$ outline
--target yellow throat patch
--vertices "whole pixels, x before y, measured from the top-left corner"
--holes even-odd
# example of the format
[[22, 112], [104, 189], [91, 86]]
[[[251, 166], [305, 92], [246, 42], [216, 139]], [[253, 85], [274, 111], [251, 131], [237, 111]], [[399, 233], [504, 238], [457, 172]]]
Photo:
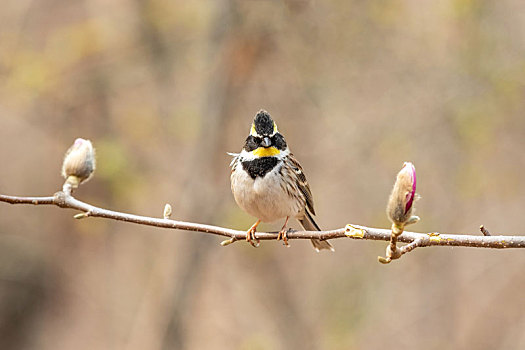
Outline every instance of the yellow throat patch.
[[267, 157], [274, 156], [280, 154], [280, 150], [279, 150], [275, 147], [263, 148], [265, 147], [260, 147], [251, 152], [256, 156], [259, 157]]

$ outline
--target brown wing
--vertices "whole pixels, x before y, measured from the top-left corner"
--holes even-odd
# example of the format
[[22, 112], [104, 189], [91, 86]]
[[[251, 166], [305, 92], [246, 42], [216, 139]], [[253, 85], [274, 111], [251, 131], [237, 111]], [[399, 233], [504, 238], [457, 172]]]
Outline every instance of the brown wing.
[[294, 154], [290, 154], [289, 157], [290, 163], [297, 177], [298, 182], [297, 182], [299, 190], [302, 192], [305, 197], [306, 201], [307, 208], [311, 213], [315, 215], [314, 205], [313, 198], [310, 188], [305, 175], [301, 166], [293, 155]]

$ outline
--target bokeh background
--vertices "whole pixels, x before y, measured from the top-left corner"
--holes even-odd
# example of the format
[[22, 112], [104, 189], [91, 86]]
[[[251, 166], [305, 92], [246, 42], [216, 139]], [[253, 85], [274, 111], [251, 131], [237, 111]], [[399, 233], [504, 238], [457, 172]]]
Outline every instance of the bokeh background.
[[[77, 136], [92, 140], [97, 150], [98, 168], [95, 177], [76, 192], [78, 198], [105, 208], [160, 217], [165, 203], [173, 204], [173, 218], [246, 229], [255, 221], [236, 206], [229, 189], [230, 159], [226, 152], [239, 152], [257, 110], [268, 109], [306, 171], [315, 198], [318, 224], [326, 230], [350, 223], [389, 228], [385, 213], [386, 200], [397, 172], [408, 159], [417, 166], [419, 201], [416, 208], [423, 221], [410, 228], [420, 232], [477, 233], [482, 223], [494, 234], [524, 234], [525, 166], [525, 2], [518, 0], [325, 0], [242, 1], [238, 0], [185, 1], [181, 0], [3, 0], [0, 15], [0, 193], [18, 195], [50, 195], [61, 188], [60, 168], [63, 154]], [[264, 242], [257, 250], [242, 242], [223, 248], [220, 236], [165, 230], [99, 219], [73, 220], [74, 211], [42, 206], [12, 206], [0, 203], [0, 349], [444, 349], [525, 349], [525, 253], [519, 250], [496, 251], [467, 248], [422, 248], [385, 267], [376, 258], [384, 254], [385, 242], [334, 240], [335, 253], [314, 253], [308, 241], [293, 241], [289, 250], [277, 242]], [[282, 222], [261, 227], [274, 231]]]

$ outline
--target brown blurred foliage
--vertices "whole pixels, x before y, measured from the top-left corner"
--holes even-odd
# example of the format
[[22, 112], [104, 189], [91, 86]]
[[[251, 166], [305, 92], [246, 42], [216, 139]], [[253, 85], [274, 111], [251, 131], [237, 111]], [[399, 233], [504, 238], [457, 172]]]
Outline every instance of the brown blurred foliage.
[[[482, 223], [494, 234], [525, 234], [520, 221], [525, 209], [525, 116], [525, 3], [518, 0], [449, 0], [445, 1], [397, 0], [300, 0], [128, 1], [3, 0], [0, 10], [0, 194], [50, 195], [61, 187], [60, 167], [63, 154], [77, 136], [92, 140], [97, 150], [98, 168], [94, 178], [78, 190], [77, 197], [102, 207], [160, 217], [166, 201], [174, 206], [173, 218], [245, 229], [255, 220], [236, 207], [229, 189], [229, 151], [239, 151], [256, 111], [265, 107], [274, 117], [306, 172], [315, 197], [319, 225], [327, 229], [351, 223], [389, 227], [384, 207], [396, 174], [405, 160], [415, 163], [418, 173], [418, 214], [423, 220], [411, 230], [474, 233]], [[72, 220], [74, 212], [50, 207], [0, 206], [0, 349], [25, 349], [521, 349], [525, 348], [524, 252], [437, 248], [419, 249], [386, 267], [377, 263], [376, 256], [384, 253], [385, 242], [335, 241], [336, 254], [316, 254], [307, 241], [293, 241], [290, 250], [275, 242], [264, 242], [258, 250], [240, 242], [222, 249], [219, 238], [196, 233], [155, 229], [98, 219]], [[281, 223], [262, 227], [273, 230]]]

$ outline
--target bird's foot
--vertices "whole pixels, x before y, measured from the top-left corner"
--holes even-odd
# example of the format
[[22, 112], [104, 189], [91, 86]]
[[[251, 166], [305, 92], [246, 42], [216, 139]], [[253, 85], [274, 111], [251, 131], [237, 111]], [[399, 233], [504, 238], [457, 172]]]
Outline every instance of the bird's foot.
[[285, 229], [283, 228], [278, 234], [277, 240], [281, 240], [283, 241], [283, 245], [287, 246], [285, 247], [290, 247], [289, 243], [288, 242], [287, 233], [291, 230], [289, 229]]
[[247, 232], [246, 235], [246, 241], [252, 245], [254, 247], [258, 247], [260, 243], [260, 242], [255, 236], [256, 229], [260, 222], [260, 220], [257, 221], [257, 222], [253, 224]]
[[286, 227], [289, 217], [286, 217], [285, 223], [284, 224], [281, 230], [278, 234], [277, 240], [283, 240], [283, 244], [287, 247], [289, 247], [290, 246], [288, 242], [287, 234], [289, 230], [290, 229], [286, 229]]

